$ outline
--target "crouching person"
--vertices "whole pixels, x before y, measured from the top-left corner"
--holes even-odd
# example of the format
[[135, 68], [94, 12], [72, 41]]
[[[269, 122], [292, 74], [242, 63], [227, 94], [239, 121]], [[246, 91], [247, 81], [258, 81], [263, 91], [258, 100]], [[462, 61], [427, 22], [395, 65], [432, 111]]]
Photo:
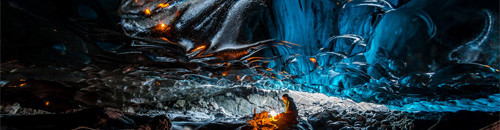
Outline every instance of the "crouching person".
[[278, 119], [276, 122], [276, 124], [280, 130], [297, 129], [297, 125], [299, 124], [298, 119], [298, 111], [296, 105], [293, 100], [288, 94], [284, 94], [283, 96], [282, 94], [282, 99], [285, 106], [286, 110], [285, 112], [279, 114]]

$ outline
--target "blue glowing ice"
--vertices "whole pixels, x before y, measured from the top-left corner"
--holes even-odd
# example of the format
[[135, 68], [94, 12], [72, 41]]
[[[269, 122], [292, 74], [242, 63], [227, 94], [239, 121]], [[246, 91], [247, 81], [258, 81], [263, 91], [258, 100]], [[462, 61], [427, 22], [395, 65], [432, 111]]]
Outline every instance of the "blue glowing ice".
[[[136, 6], [137, 2], [131, 0], [122, 7], [123, 12], [141, 15], [123, 15], [122, 25], [133, 37], [150, 36], [148, 29], [161, 27], [158, 21], [165, 23], [174, 30], [154, 38], [163, 40], [160, 45], [179, 45], [186, 57], [170, 58], [147, 53], [149, 58], [156, 62], [167, 63], [185, 62], [200, 65], [195, 69], [182, 69], [195, 73], [181, 76], [187, 79], [221, 86], [246, 85], [267, 89], [288, 89], [348, 98], [358, 102], [364, 101], [389, 105], [396, 109], [416, 111], [445, 111], [468, 110], [500, 111], [497, 97], [500, 90], [498, 81], [500, 64], [497, 51], [500, 47], [498, 37], [498, 12], [492, 12], [498, 9], [494, 1], [452, 0], [280, 0], [261, 1], [257, 0], [238, 0], [232, 1], [210, 0], [205, 1], [189, 0], [173, 2], [171, 7], [152, 9], [152, 16], [140, 14], [144, 7]], [[110, 50], [116, 50], [115, 46], [99, 43], [99, 47]], [[159, 2], [153, 1], [145, 6], [156, 6]]]
[[[498, 32], [494, 31], [493, 27], [498, 28], [498, 23], [492, 22], [497, 19], [484, 3], [475, 3], [471, 1], [433, 1], [429, 0], [419, 1], [410, 1], [358, 0], [333, 2], [328, 0], [312, 1], [299, 1], [273, 0], [273, 13], [276, 20], [274, 33], [275, 38], [297, 44], [299, 47], [274, 47], [266, 55], [278, 57], [266, 66], [275, 71], [284, 71], [289, 75], [295, 75], [286, 79], [291, 82], [283, 88], [289, 89], [323, 93], [332, 96], [348, 97], [356, 101], [367, 101], [387, 104], [403, 107], [391, 107], [395, 109], [418, 111], [422, 110], [439, 111], [474, 110], [493, 111], [499, 111], [500, 105], [496, 101], [499, 91], [498, 52], [494, 52], [492, 48], [499, 48], [498, 39]], [[481, 30], [476, 34], [470, 34], [476, 37], [471, 42], [452, 43], [456, 41], [465, 41], [470, 40], [448, 32], [453, 31], [471, 31]], [[466, 22], [458, 19], [476, 20], [483, 24], [478, 25], [473, 29], [461, 29]], [[283, 81], [273, 81], [279, 85], [263, 86], [263, 88], [282, 88]], [[475, 16], [468, 17], [463, 15], [476, 13], [483, 17], [479, 19]], [[474, 4], [482, 7], [472, 7], [461, 5], [465, 3]], [[455, 8], [467, 8], [461, 12], [456, 12]], [[490, 44], [483, 45], [487, 40]]]

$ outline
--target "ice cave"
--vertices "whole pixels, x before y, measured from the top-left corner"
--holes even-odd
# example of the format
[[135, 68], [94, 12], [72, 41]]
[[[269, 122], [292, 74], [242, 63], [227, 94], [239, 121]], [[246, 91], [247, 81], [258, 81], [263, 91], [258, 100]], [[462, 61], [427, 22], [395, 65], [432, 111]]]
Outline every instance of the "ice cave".
[[500, 7], [499, 0], [1, 0], [0, 83], [1, 88], [0, 128], [8, 130], [35, 129], [60, 130], [129, 129], [151, 130], [155, 129], [178, 130], [418, 130], [422, 129], [443, 130], [500, 130], [500, 124]]

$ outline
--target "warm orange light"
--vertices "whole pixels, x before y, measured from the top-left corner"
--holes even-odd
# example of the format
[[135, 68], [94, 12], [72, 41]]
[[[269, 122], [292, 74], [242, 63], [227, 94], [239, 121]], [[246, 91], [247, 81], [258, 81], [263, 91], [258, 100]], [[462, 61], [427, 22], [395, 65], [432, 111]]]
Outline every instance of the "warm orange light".
[[285, 43], [295, 46], [301, 46], [301, 45], [294, 43], [286, 41], [281, 41], [284, 43]]
[[176, 44], [178, 43], [175, 43], [164, 37], [159, 38], [170, 43]]
[[253, 127], [253, 130], [274, 130], [278, 129], [278, 126], [272, 122], [277, 120], [274, 117], [270, 118], [269, 119], [269, 115], [267, 111], [263, 111], [260, 113], [256, 113], [253, 119], [247, 122]]
[[272, 111], [268, 114], [270, 114], [272, 118], [273, 118], [278, 114], [274, 111]]
[[27, 81], [24, 79], [20, 79], [20, 81]]
[[155, 27], [153, 31], [157, 32], [158, 33], [165, 33], [169, 31], [170, 29], [170, 27], [164, 23], [160, 23], [162, 24], [159, 24]]
[[314, 58], [309, 58], [310, 61], [316, 64], [317, 62], [318, 61]]
[[178, 16], [180, 15], [181, 11], [179, 11], [181, 10], [177, 11], [175, 15]]
[[159, 9], [160, 8], [164, 8], [169, 6], [169, 4], [167, 3], [163, 4], [165, 3], [162, 3], [158, 4]]
[[26, 83], [23, 83], [19, 85], [21, 87], [26, 85]]
[[251, 57], [247, 59], [247, 61], [251, 61], [255, 59], [263, 59], [263, 57]]
[[199, 46], [192, 50], [191, 53], [199, 50], [204, 50], [206, 47], [206, 45], [203, 45]]
[[147, 9], [144, 11], [145, 15], [151, 15], [150, 9]]
[[265, 69], [268, 71], [273, 71], [273, 69], [269, 68]]
[[228, 72], [223, 72], [222, 74], [223, 76], [227, 76]]
[[242, 51], [230, 51], [218, 53], [217, 54], [216, 56], [220, 59], [225, 60], [223, 61], [228, 61], [241, 58], [241, 57], [246, 55], [249, 53], [245, 50], [240, 50]]
[[48, 101], [46, 101], [45, 104], [47, 106], [51, 103]]

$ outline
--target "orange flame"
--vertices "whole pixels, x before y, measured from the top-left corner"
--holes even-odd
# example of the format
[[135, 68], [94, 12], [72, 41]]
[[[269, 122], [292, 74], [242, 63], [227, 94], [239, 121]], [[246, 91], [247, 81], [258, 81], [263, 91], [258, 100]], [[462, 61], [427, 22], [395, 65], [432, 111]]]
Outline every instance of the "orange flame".
[[269, 113], [272, 118], [274, 119], [274, 116], [275, 118], [278, 114], [274, 111], [272, 111]]
[[48, 101], [47, 101], [45, 102], [45, 106], [47, 106], [51, 103]]
[[255, 114], [255, 116], [253, 120], [248, 121], [248, 122], [253, 128], [253, 130], [274, 130], [278, 129], [278, 126], [272, 122], [277, 121], [274, 117], [273, 112], [271, 112], [271, 117], [268, 116], [270, 116], [268, 112], [266, 111], [262, 111], [261, 113]]

